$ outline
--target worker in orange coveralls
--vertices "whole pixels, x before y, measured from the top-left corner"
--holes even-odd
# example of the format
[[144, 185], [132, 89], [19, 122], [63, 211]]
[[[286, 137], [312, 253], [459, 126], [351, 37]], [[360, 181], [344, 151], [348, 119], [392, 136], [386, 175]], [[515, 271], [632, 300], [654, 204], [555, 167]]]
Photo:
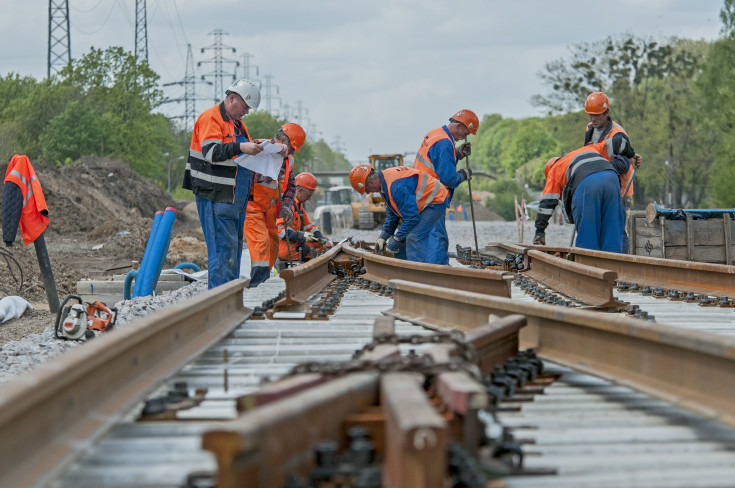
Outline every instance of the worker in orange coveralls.
[[292, 212], [295, 189], [293, 170], [294, 165], [293, 152], [299, 152], [305, 141], [305, 132], [297, 123], [287, 123], [280, 128], [271, 142], [288, 146], [288, 155], [284, 158], [278, 178], [274, 180], [256, 173], [245, 220], [244, 229], [251, 261], [250, 287], [256, 287], [268, 278], [278, 256], [278, 232], [276, 222], [278, 217], [290, 222], [292, 218]]
[[305, 203], [310, 200], [317, 187], [317, 181], [312, 173], [304, 172], [295, 177], [296, 188], [292, 222], [288, 226], [283, 219], [278, 219], [279, 253], [276, 267], [279, 271], [286, 268], [287, 263], [295, 261], [307, 261], [310, 257], [311, 249], [322, 250], [331, 248], [333, 244], [328, 238], [324, 236], [314, 223], [312, 223], [304, 207]]

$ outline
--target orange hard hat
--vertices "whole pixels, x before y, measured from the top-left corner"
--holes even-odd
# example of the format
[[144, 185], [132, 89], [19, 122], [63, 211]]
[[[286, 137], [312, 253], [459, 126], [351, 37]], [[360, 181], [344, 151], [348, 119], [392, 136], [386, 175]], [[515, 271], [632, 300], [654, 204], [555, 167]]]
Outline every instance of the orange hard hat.
[[305, 142], [306, 135], [304, 131], [301, 126], [295, 123], [286, 123], [280, 128], [288, 137], [291, 144], [298, 153]]
[[298, 187], [302, 187], [309, 190], [316, 190], [317, 186], [317, 181], [314, 175], [308, 172], [302, 172], [295, 177], [295, 185]]
[[585, 104], [585, 112], [589, 114], [602, 114], [609, 109], [610, 104], [608, 97], [604, 93], [600, 92], [592, 92], [588, 97]]
[[545, 176], [548, 180], [548, 174], [551, 168], [557, 161], [561, 159], [560, 157], [553, 157], [547, 161], [544, 171]]
[[463, 109], [454, 114], [451, 118], [452, 119], [465, 125], [471, 134], [476, 135], [479, 124], [479, 120], [475, 113], [468, 109]]
[[353, 188], [356, 191], [361, 194], [365, 194], [366, 190], [366, 181], [372, 170], [371, 166], [367, 164], [359, 164], [352, 169], [349, 176], [350, 183]]

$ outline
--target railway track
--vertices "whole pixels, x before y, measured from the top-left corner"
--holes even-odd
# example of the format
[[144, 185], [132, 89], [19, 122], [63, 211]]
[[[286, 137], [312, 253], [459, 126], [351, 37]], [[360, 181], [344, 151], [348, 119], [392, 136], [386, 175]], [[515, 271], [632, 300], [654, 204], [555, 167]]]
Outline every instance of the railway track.
[[[468, 261], [495, 261], [494, 269], [473, 269], [400, 262], [372, 254], [367, 243], [343, 243], [313, 262], [285, 272], [241, 297], [244, 283], [231, 283], [92, 342], [0, 388], [0, 486], [211, 486], [216, 478], [220, 486], [300, 486], [298, 477], [314, 473], [314, 457], [333, 460], [339, 455], [380, 457], [384, 462], [365, 470], [388, 486], [442, 486], [447, 475], [447, 449], [465, 463], [455, 470], [468, 476], [492, 469], [495, 486], [693, 486], [725, 486], [731, 475], [735, 404], [731, 386], [735, 384], [735, 345], [729, 301], [732, 267], [680, 265], [678, 272], [673, 261], [638, 262], [576, 250], [495, 245]], [[517, 379], [512, 394], [496, 368], [515, 355], [520, 348], [532, 347], [544, 361], [546, 373]], [[349, 448], [352, 444], [345, 425], [369, 427], [373, 445], [370, 453]], [[303, 362], [299, 375], [262, 387], [263, 380], [275, 380]], [[418, 372], [427, 380], [429, 397], [414, 379]], [[465, 330], [466, 338], [450, 337], [448, 329]], [[469, 458], [482, 461], [482, 466], [467, 467]], [[685, 301], [689, 293], [698, 295], [699, 301]], [[430, 366], [416, 358], [434, 357]]]

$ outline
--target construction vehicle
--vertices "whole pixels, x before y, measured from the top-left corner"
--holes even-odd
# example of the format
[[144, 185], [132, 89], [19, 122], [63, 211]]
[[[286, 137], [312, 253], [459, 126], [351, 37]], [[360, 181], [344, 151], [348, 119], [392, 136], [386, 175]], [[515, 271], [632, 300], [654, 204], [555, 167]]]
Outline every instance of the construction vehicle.
[[[55, 335], [57, 339], [72, 340], [88, 340], [113, 327], [117, 317], [117, 309], [113, 307], [108, 308], [103, 302], [97, 301], [90, 303], [83, 302], [78, 295], [68, 295], [62, 302], [57, 313], [55, 328]], [[78, 303], [67, 305], [72, 300]]]
[[[353, 227], [357, 229], [373, 229], [380, 225], [385, 221], [386, 215], [386, 205], [379, 193], [366, 194], [366, 200], [356, 202], [352, 202]], [[390, 168], [403, 165], [403, 154], [378, 154], [369, 156], [369, 162], [371, 167], [377, 171], [381, 171]]]
[[[323, 232], [332, 232], [332, 228], [351, 228], [353, 225], [353, 217], [351, 204], [354, 191], [351, 186], [340, 185], [329, 188], [319, 189], [319, 199], [313, 212], [309, 212], [312, 221], [317, 224]], [[324, 214], [330, 214], [330, 220], [329, 229], [325, 230]]]

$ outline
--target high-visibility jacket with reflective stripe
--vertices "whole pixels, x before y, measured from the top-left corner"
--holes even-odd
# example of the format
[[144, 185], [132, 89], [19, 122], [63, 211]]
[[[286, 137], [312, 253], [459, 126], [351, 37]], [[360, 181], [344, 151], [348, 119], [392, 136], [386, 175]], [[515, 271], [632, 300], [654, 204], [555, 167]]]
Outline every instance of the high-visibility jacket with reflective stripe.
[[[309, 232], [313, 233], [318, 238], [324, 238], [316, 225], [310, 221], [310, 219], [303, 204], [296, 199], [293, 208], [293, 218], [290, 226], [286, 228], [283, 218], [277, 218], [279, 245], [279, 258], [282, 260], [297, 260], [299, 256], [298, 248], [301, 243], [296, 240], [298, 231]], [[319, 243], [305, 242], [305, 244], [311, 247], [318, 247]], [[290, 244], [291, 252], [289, 257], [289, 249], [286, 239], [286, 233], [288, 230], [288, 244]]]
[[[454, 142], [452, 139], [442, 127], [440, 127], [430, 131], [423, 140], [415, 158], [413, 166], [414, 168], [425, 172], [436, 179], [440, 179], [433, 162], [428, 155], [429, 151], [434, 144], [443, 139], [447, 139], [451, 144], [452, 148], [454, 148]], [[455, 148], [454, 153], [455, 165], [456, 163], [456, 150]]]
[[[628, 137], [626, 132], [623, 127], [608, 117], [608, 123], [607, 125], [600, 135], [599, 141], [591, 141], [594, 133], [594, 128], [591, 123], [588, 124], [585, 134], [585, 145], [594, 144], [592, 143], [601, 142], [613, 138], [616, 134], [621, 133]], [[630, 185], [627, 195], [622, 195], [633, 173], [634, 169], [632, 164], [625, 175], [620, 175], [621, 185], [621, 195], [629, 197], [634, 195], [633, 185]]]
[[233, 159], [240, 154], [239, 143], [251, 141], [247, 129], [240, 120], [234, 121], [227, 116], [223, 102], [218, 105], [212, 107], [201, 114], [194, 126], [184, 178], [183, 188], [192, 190], [195, 195], [213, 202], [221, 202], [232, 203], [234, 199], [234, 189], [238, 165]]
[[398, 181], [413, 177], [417, 177], [417, 183], [415, 188], [416, 198], [414, 202], [419, 214], [429, 205], [437, 203], [443, 203], [449, 193], [445, 186], [440, 183], [437, 179], [415, 168], [410, 168], [406, 166], [397, 166], [394, 168], [389, 168], [380, 172], [385, 182], [385, 190], [380, 192], [389, 208], [396, 216], [402, 219], [404, 218], [404, 210], [394, 195], [393, 187]]
[[22, 191], [23, 203], [20, 221], [20, 228], [24, 243], [27, 245], [35, 241], [44, 231], [47, 227], [49, 222], [48, 209], [39, 180], [27, 156], [23, 155], [14, 155], [7, 167], [4, 182], [16, 184]]

